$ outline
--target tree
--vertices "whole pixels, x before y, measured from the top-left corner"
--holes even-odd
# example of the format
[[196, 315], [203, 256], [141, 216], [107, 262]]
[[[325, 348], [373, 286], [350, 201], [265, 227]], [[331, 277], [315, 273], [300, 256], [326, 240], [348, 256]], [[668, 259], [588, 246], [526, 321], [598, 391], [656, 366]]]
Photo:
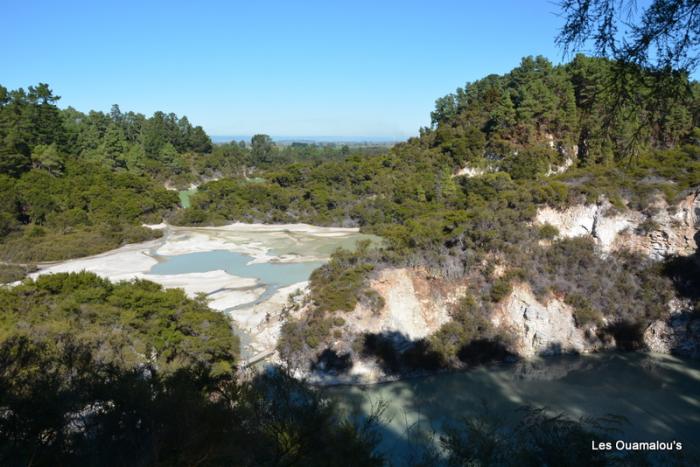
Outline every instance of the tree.
[[115, 104], [113, 104], [110, 111], [110, 116], [113, 122], [119, 124], [123, 123], [122, 122], [124, 117], [120, 109], [119, 105]]
[[39, 145], [35, 147], [32, 156], [33, 165], [37, 168], [44, 169], [53, 174], [58, 174], [63, 170], [64, 164], [63, 158], [59, 152], [55, 143], [48, 145]]
[[56, 105], [61, 96], [55, 96], [52, 91], [46, 83], [40, 83], [35, 87], [29, 85], [27, 96], [29, 105], [27, 107], [27, 115], [32, 127], [32, 136], [29, 143], [32, 147], [37, 144], [50, 144], [55, 143], [62, 147], [65, 141], [65, 131], [59, 109]]
[[128, 147], [123, 132], [119, 126], [113, 123], [109, 125], [105, 133], [101, 147], [101, 151], [105, 162], [111, 168], [126, 166], [125, 157], [125, 153]]
[[580, 50], [591, 40], [597, 55], [648, 68], [667, 71], [674, 70], [692, 71], [698, 65], [700, 40], [700, 0], [654, 0], [638, 14], [636, 0], [563, 0], [560, 5], [565, 21], [556, 42], [563, 47], [565, 51]]
[[18, 152], [6, 147], [7, 148], [0, 148], [0, 174], [6, 174], [16, 178], [31, 167], [31, 159], [28, 155]]
[[156, 158], [167, 141], [165, 115], [163, 112], [155, 112], [152, 118], [148, 119], [146, 121], [141, 134], [144, 151], [147, 157]]
[[191, 131], [189, 135], [188, 142], [189, 149], [192, 151], [202, 153], [211, 153], [213, 146], [211, 140], [201, 126], [195, 126]]
[[251, 140], [251, 156], [253, 165], [269, 163], [272, 162], [272, 157], [275, 145], [270, 136], [263, 134], [255, 134]]

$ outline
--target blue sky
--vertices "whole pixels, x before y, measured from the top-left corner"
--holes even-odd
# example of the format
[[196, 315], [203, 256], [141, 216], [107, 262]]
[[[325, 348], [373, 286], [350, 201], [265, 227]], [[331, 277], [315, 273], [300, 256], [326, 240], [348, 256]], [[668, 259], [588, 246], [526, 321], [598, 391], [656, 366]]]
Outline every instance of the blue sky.
[[492, 73], [503, 73], [517, 65], [522, 56], [541, 54], [559, 63], [562, 53], [554, 45], [554, 38], [561, 23], [552, 1], [368, 1], [166, 1], [63, 1], [3, 0], [0, 18], [0, 43], [4, 44], [0, 84], [12, 89], [46, 81], [61, 98], [60, 106], [72, 106], [82, 111], [107, 110], [116, 102], [123, 109], [150, 114], [157, 109], [184, 115], [214, 135], [246, 135], [260, 132], [281, 136], [359, 136], [403, 138], [417, 134], [419, 126], [427, 125], [435, 99], [468, 82]]

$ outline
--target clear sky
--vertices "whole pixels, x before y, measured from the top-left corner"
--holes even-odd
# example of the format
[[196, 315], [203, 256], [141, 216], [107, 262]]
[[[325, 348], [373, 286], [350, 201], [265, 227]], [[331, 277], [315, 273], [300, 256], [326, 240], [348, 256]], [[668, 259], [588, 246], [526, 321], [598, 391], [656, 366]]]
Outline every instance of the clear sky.
[[3, 45], [0, 84], [12, 89], [46, 81], [61, 97], [60, 106], [108, 111], [112, 104], [150, 115], [155, 109], [184, 115], [213, 135], [241, 135], [264, 133], [280, 136], [362, 136], [403, 138], [417, 134], [419, 126], [429, 125], [429, 115], [435, 99], [452, 91], [457, 87], [491, 73], [504, 73], [518, 64], [522, 56], [541, 54], [558, 63], [562, 57], [553, 40], [561, 23], [555, 2], [539, 0], [448, 1], [444, 0], [404, 1], [205, 1], [69, 1], [3, 0], [0, 11], [0, 41]]

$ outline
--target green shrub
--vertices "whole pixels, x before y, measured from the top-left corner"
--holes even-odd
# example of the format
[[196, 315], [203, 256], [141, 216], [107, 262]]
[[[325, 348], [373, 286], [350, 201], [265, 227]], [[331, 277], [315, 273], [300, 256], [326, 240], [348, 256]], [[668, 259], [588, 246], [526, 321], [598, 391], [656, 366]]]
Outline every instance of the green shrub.
[[21, 280], [26, 277], [26, 275], [37, 270], [37, 268], [33, 265], [22, 265], [0, 264], [0, 284], [10, 283], [16, 281]]
[[490, 300], [495, 303], [499, 302], [512, 292], [512, 287], [511, 278], [507, 276], [503, 276], [495, 280], [492, 285], [489, 294]]
[[0, 322], [0, 344], [8, 339], [27, 337], [33, 342], [56, 350], [69, 341], [94, 350], [101, 362], [129, 370], [155, 364], [161, 374], [171, 374], [184, 367], [201, 367], [211, 370], [216, 366], [217, 371], [235, 366], [238, 355], [238, 339], [232, 331], [228, 317], [208, 308], [204, 301], [188, 299], [181, 289], [163, 289], [160, 285], [142, 280], [114, 284], [91, 273], [82, 272], [45, 275], [8, 289], [0, 289], [0, 306], [3, 310]]
[[601, 312], [593, 308], [590, 303], [589, 300], [579, 293], [573, 293], [565, 296], [565, 303], [566, 303], [573, 307], [575, 320], [578, 327], [585, 327], [591, 325], [600, 325], [602, 322], [603, 316]]
[[538, 235], [540, 239], [545, 239], [550, 240], [554, 238], [559, 235], [559, 230], [554, 226], [548, 223], [546, 223], [539, 228]]
[[333, 325], [339, 327], [345, 325], [345, 319], [339, 316], [337, 316], [333, 318]]

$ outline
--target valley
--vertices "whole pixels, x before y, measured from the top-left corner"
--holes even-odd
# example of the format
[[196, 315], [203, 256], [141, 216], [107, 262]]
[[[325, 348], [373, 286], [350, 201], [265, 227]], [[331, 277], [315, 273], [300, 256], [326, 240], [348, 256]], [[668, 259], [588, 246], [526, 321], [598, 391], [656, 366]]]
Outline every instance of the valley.
[[539, 2], [336, 3], [306, 2], [147, 4], [9, 2], [2, 5], [7, 61], [0, 87], [0, 466], [310, 466], [690, 466], [700, 464], [700, 7], [698, 0], [633, 2], [602, 0]]

